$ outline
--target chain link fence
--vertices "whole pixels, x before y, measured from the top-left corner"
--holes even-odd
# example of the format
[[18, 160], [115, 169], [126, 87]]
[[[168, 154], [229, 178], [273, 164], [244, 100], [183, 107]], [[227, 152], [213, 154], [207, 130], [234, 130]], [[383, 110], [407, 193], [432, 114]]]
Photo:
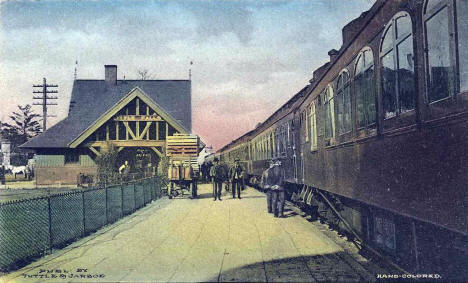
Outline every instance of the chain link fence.
[[161, 189], [161, 183], [158, 177], [151, 177], [132, 182], [128, 184], [111, 186], [104, 188], [91, 189], [24, 200], [0, 204], [0, 271], [7, 271], [19, 268], [34, 258], [42, 256], [54, 248], [60, 248], [80, 238], [97, 230], [103, 226], [114, 222], [162, 196]]

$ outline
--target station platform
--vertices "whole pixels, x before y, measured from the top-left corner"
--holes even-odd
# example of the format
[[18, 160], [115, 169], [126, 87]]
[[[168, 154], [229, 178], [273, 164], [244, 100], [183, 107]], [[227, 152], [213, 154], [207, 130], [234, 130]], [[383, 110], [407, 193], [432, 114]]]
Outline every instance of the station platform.
[[264, 194], [250, 187], [242, 192], [242, 199], [232, 199], [230, 192], [223, 192], [222, 201], [213, 201], [210, 184], [199, 185], [199, 198], [193, 200], [186, 197], [172, 199], [164, 198], [154, 202], [133, 214], [105, 227], [93, 234], [42, 258], [14, 272], [1, 276], [0, 282], [198, 282], [202, 281], [241, 282], [371, 282], [376, 281], [377, 273], [387, 272], [381, 266], [360, 256], [350, 243], [326, 233], [319, 223], [311, 223], [288, 208], [285, 218], [275, 218], [266, 211], [266, 199]]

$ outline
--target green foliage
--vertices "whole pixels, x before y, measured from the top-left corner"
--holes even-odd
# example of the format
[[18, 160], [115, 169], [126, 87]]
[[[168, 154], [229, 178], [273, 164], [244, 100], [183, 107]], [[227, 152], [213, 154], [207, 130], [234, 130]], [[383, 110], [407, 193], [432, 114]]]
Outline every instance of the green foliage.
[[168, 183], [169, 181], [168, 175], [168, 171], [170, 163], [170, 158], [166, 155], [166, 151], [165, 147], [163, 147], [162, 152], [162, 156], [160, 159], [158, 167], [158, 174], [161, 179], [164, 183]]
[[37, 114], [32, 111], [31, 107], [32, 106], [28, 104], [24, 106], [18, 105], [19, 111], [17, 112], [13, 112], [9, 117], [12, 121], [12, 123], [4, 123], [0, 122], [1, 131], [2, 137], [10, 141], [11, 145], [11, 151], [14, 152], [18, 146], [26, 142], [31, 138], [35, 136], [41, 132], [42, 128], [39, 122], [40, 115]]
[[116, 147], [112, 144], [108, 142], [107, 145], [106, 150], [103, 151], [101, 155], [96, 158], [97, 170], [97, 183], [99, 186], [103, 186], [111, 184], [115, 184], [120, 182], [120, 177], [118, 173], [117, 162], [118, 152]]
[[27, 165], [28, 163], [28, 158], [27, 154], [22, 154], [12, 153], [10, 157], [10, 164], [14, 166], [20, 166]]

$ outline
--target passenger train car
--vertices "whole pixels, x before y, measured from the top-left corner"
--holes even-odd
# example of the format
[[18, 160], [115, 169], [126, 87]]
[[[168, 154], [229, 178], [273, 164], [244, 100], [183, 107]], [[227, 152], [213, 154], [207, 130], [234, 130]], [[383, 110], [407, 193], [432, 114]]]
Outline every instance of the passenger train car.
[[229, 163], [239, 157], [253, 184], [257, 183], [272, 156], [281, 158], [288, 177], [287, 196], [318, 214], [325, 220], [351, 231], [365, 243], [411, 271], [423, 271], [457, 277], [467, 266], [468, 238], [468, 0], [377, 0], [370, 10], [343, 27], [343, 44], [340, 49], [329, 51], [330, 61], [315, 71], [310, 82], [264, 122], [251, 131], [220, 149], [217, 153], [222, 161]]

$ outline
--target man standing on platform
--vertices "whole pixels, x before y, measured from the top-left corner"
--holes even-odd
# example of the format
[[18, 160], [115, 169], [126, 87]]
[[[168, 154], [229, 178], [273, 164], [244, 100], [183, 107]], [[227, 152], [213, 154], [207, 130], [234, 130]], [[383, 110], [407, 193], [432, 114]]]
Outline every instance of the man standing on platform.
[[222, 184], [226, 177], [226, 173], [224, 168], [223, 166], [219, 164], [219, 160], [218, 158], [214, 158], [214, 164], [210, 169], [210, 175], [212, 179], [213, 185], [213, 192], [214, 202], [217, 199], [221, 201]]
[[272, 193], [270, 184], [268, 182], [268, 174], [270, 169], [273, 168], [274, 165], [273, 161], [270, 161], [269, 169], [268, 167], [263, 173], [261, 179], [260, 185], [266, 194], [267, 208], [268, 213], [272, 213]]
[[285, 177], [285, 173], [281, 162], [278, 158], [274, 158], [271, 163], [270, 168], [265, 171], [262, 177], [262, 184], [266, 190], [268, 188], [267, 194], [268, 212], [273, 213], [275, 217], [284, 217], [283, 210], [284, 212], [285, 196], [284, 187]]
[[229, 177], [231, 182], [232, 196], [234, 199], [236, 194], [237, 189], [237, 193], [238, 199], [241, 199], [241, 190], [243, 174], [242, 175], [243, 170], [239, 162], [240, 161], [237, 157], [235, 160], [235, 165], [229, 169]]

